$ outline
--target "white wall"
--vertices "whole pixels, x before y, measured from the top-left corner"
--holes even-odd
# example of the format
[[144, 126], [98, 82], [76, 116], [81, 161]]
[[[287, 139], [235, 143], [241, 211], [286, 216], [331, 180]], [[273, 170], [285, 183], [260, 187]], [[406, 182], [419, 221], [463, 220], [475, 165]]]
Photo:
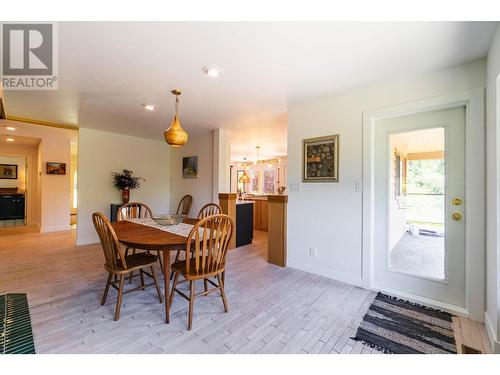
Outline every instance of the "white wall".
[[[184, 195], [188, 194], [193, 196], [193, 204], [189, 215], [196, 217], [201, 207], [214, 200], [214, 176], [213, 172], [214, 166], [214, 145], [212, 132], [208, 132], [200, 135], [190, 137], [188, 143], [181, 148], [171, 148], [170, 169], [171, 173], [170, 178], [170, 204], [171, 212], [175, 212], [180, 201]], [[184, 179], [182, 176], [182, 157], [198, 156], [198, 174], [197, 178]], [[217, 199], [214, 203], [218, 203]]]
[[162, 213], [169, 212], [170, 147], [161, 139], [157, 141], [111, 133], [81, 128], [79, 132], [78, 157], [78, 208], [77, 245], [99, 242], [91, 218], [93, 212], [99, 211], [109, 217], [110, 213], [110, 203], [121, 203], [121, 193], [113, 187], [111, 171], [132, 170], [136, 176], [143, 177], [146, 181], [141, 182], [141, 189], [131, 191], [130, 201], [141, 201], [149, 205], [155, 213]]
[[[288, 115], [288, 192], [289, 196], [288, 211], [288, 265], [325, 276], [361, 285], [362, 272], [362, 193], [355, 190], [355, 183], [362, 183], [362, 115], [363, 111], [481, 87], [485, 86], [485, 60], [479, 60], [468, 64], [422, 75], [400, 79], [313, 100], [290, 104]], [[340, 134], [340, 183], [301, 183], [302, 153], [302, 139], [323, 136], [333, 134]], [[309, 257], [309, 248], [317, 248], [317, 257]], [[292, 185], [301, 189], [291, 190]]]
[[[12, 126], [16, 128], [14, 137], [20, 136], [40, 139], [37, 158], [38, 160], [38, 190], [36, 194], [36, 202], [39, 207], [38, 212], [39, 220], [36, 224], [40, 226], [40, 232], [47, 232], [71, 229], [69, 224], [70, 212], [70, 177], [69, 173], [70, 157], [70, 145], [71, 141], [76, 139], [76, 131], [7, 120], [0, 120], [0, 134], [11, 134], [4, 128], [7, 126]], [[59, 162], [66, 163], [67, 169], [66, 175], [47, 175], [45, 172], [45, 166], [47, 162]]]
[[500, 84], [499, 80], [500, 68], [500, 29], [498, 27], [488, 55], [487, 64], [486, 127], [486, 219], [487, 223], [486, 228], [486, 311], [485, 322], [488, 333], [494, 344], [496, 351], [500, 353], [500, 344], [497, 340], [500, 336], [500, 275], [499, 271], [500, 251], [497, 234], [500, 228], [500, 220], [498, 220], [500, 200], [498, 198], [500, 187], [498, 183], [500, 165], [498, 161], [500, 145], [500, 134], [497, 130], [500, 126], [499, 105], [499, 96]]
[[215, 129], [213, 132], [213, 193], [212, 202], [218, 202], [218, 196], [219, 192], [229, 192], [230, 188], [230, 162], [231, 152], [230, 143], [227, 131], [224, 129]]

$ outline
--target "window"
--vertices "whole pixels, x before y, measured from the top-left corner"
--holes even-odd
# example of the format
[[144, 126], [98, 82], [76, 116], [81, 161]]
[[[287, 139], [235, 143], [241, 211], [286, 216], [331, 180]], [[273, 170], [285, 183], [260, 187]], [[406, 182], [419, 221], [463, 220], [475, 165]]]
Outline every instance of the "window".
[[252, 170], [250, 175], [251, 179], [251, 184], [250, 191], [253, 193], [258, 193], [259, 191], [260, 173], [260, 171], [256, 170]]
[[263, 190], [265, 194], [274, 194], [275, 192], [276, 172], [274, 168], [272, 169], [265, 169], [264, 172], [264, 186]]

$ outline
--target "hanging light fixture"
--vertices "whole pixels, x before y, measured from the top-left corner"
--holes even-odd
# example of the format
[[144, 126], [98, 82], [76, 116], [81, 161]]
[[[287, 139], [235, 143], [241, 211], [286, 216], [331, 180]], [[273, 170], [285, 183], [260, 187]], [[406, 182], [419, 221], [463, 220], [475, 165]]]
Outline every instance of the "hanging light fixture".
[[251, 181], [250, 177], [249, 176], [246, 172], [246, 169], [243, 174], [240, 176], [239, 181], [241, 183], [250, 183]]
[[176, 97], [175, 106], [175, 114], [172, 123], [168, 129], [164, 133], [164, 137], [166, 142], [173, 147], [179, 147], [184, 145], [188, 140], [188, 134], [181, 126], [180, 122], [178, 118], [178, 112], [179, 100], [178, 96], [181, 95], [181, 91], [179, 89], [175, 89], [170, 92]]

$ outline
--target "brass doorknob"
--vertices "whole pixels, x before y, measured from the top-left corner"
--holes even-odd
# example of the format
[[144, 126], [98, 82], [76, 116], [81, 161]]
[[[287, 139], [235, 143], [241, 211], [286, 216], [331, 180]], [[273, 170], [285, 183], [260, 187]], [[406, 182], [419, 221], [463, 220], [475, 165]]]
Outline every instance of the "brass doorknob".
[[452, 216], [453, 220], [457, 221], [461, 220], [462, 216], [460, 213], [456, 212], [452, 214]]
[[452, 204], [458, 206], [462, 204], [462, 199], [458, 198], [454, 198], [452, 201]]

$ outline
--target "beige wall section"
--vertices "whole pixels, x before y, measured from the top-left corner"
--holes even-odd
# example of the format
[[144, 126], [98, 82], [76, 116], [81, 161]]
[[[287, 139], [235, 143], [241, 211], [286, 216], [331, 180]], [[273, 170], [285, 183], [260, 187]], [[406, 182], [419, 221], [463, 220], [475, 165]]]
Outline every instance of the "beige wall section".
[[[288, 115], [288, 192], [289, 196], [288, 213], [288, 265], [321, 275], [360, 285], [362, 274], [362, 193], [356, 186], [362, 184], [362, 115], [364, 111], [446, 94], [454, 93], [485, 86], [485, 60], [478, 60], [471, 63], [434, 72], [381, 83], [375, 85], [317, 99], [290, 104]], [[323, 136], [333, 134], [340, 134], [340, 148], [339, 183], [301, 183], [302, 156], [302, 139]], [[315, 257], [310, 256], [310, 248], [317, 249]]]
[[[211, 131], [201, 135], [191, 137], [186, 145], [180, 148], [171, 148], [171, 161], [170, 168], [171, 172], [170, 181], [170, 188], [171, 192], [170, 199], [170, 206], [173, 213], [176, 209], [180, 200], [184, 195], [189, 194], [193, 196], [193, 205], [190, 212], [190, 216], [196, 216], [202, 206], [213, 201], [213, 135]], [[198, 176], [194, 179], [184, 179], [182, 176], [182, 157], [198, 155]], [[216, 204], [219, 201], [215, 200]]]
[[500, 173], [500, 165], [498, 161], [500, 146], [500, 101], [500, 26], [497, 30], [488, 54], [487, 65], [486, 122], [486, 197], [487, 201], [486, 208], [486, 305], [485, 324], [495, 352], [500, 353], [500, 248], [498, 235], [500, 228], [499, 212], [500, 205], [498, 180]]
[[[40, 139], [40, 143], [38, 147], [36, 159], [38, 164], [37, 173], [37, 182], [38, 188], [36, 194], [37, 211], [40, 218], [38, 223], [42, 232], [65, 230], [69, 229], [70, 197], [70, 176], [68, 172], [66, 175], [46, 175], [45, 170], [46, 162], [59, 162], [66, 163], [68, 168], [70, 164], [70, 145], [71, 141], [76, 139], [77, 131], [30, 124], [15, 121], [5, 120], [0, 120], [0, 134], [6, 134], [24, 137], [36, 138]], [[15, 135], [5, 129], [5, 126], [12, 126], [16, 128]]]
[[162, 140], [157, 141], [82, 128], [79, 132], [78, 153], [78, 210], [77, 243], [79, 245], [98, 241], [92, 221], [91, 216], [93, 212], [99, 211], [109, 217], [110, 211], [110, 203], [119, 203], [122, 195], [112, 185], [112, 171], [119, 171], [123, 169], [130, 169], [138, 176], [142, 177], [147, 181], [141, 182], [141, 189], [131, 191], [131, 201], [142, 201], [149, 205], [155, 213], [162, 213], [169, 212], [169, 180], [170, 174], [169, 153], [170, 147]]
[[231, 150], [230, 143], [227, 131], [224, 129], [215, 129], [213, 132], [213, 189], [212, 187], [213, 195], [212, 202], [218, 202], [218, 192], [229, 192], [230, 188], [230, 164]]
[[18, 190], [22, 191], [26, 190], [26, 164], [27, 166], [26, 156], [5, 156], [5, 151], [3, 146], [0, 155], [0, 164], [17, 165], [17, 179], [0, 179], [0, 188], [18, 188]]

